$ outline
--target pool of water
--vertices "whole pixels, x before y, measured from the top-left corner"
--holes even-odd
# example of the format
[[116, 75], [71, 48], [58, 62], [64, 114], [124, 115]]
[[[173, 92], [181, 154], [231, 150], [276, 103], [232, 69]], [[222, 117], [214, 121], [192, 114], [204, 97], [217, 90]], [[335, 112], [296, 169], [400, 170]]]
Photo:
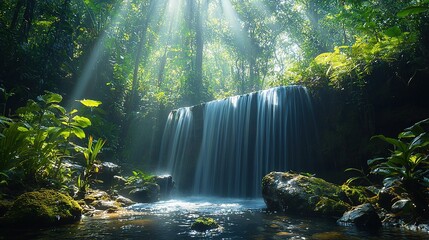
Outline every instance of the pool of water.
[[[352, 227], [344, 227], [336, 225], [335, 219], [307, 218], [268, 212], [264, 210], [265, 205], [262, 199], [251, 200], [210, 198], [184, 198], [149, 204], [137, 204], [130, 207], [126, 211], [114, 214], [107, 214], [94, 217], [84, 217], [79, 223], [55, 228], [26, 230], [22, 229], [0, 229], [0, 239], [7, 239], [202, 239], [332, 239], [429, 239], [429, 233], [420, 233], [394, 228], [384, 228], [376, 232], [362, 231]], [[221, 225], [220, 229], [201, 233], [191, 230], [191, 224], [200, 216], [212, 217]]]

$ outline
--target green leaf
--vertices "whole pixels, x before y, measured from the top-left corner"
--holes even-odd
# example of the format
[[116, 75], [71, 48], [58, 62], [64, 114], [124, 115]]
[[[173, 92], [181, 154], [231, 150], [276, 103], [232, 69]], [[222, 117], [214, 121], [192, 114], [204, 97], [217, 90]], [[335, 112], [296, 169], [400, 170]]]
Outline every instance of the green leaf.
[[46, 104], [57, 103], [58, 103], [62, 101], [62, 96], [59, 94], [48, 92], [48, 93], [38, 97], [38, 99], [46, 103]]
[[90, 119], [89, 119], [85, 117], [79, 116], [75, 116], [72, 118], [74, 121], [73, 125], [76, 126], [80, 127], [85, 128], [89, 126], [91, 126], [91, 122]]
[[372, 167], [371, 166], [373, 165], [383, 163], [381, 162], [385, 161], [385, 158], [373, 158], [375, 159], [371, 159], [367, 161], [368, 166]]
[[402, 32], [400, 28], [397, 26], [393, 26], [395, 27], [392, 27], [384, 31], [384, 34], [388, 36], [389, 37], [396, 37], [400, 36]]
[[72, 128], [71, 132], [77, 137], [80, 139], [81, 139], [85, 138], [85, 133], [82, 129], [78, 127], [73, 127], [75, 128]]
[[410, 15], [418, 14], [429, 10], [429, 6], [412, 6], [404, 9], [397, 13], [397, 16], [400, 17], [406, 17]]
[[27, 132], [30, 131], [26, 128], [22, 126], [19, 126], [17, 129], [18, 131], [23, 132]]
[[392, 138], [386, 137], [383, 135], [376, 135], [371, 138], [371, 140], [375, 138], [381, 139], [382, 140], [393, 145], [398, 148], [402, 151], [404, 152], [407, 148], [407, 145], [399, 140]]
[[97, 107], [103, 103], [100, 101], [93, 100], [89, 99], [84, 99], [82, 100], [75, 100], [77, 101], [84, 105], [84, 106], [89, 107]]
[[62, 113], [60, 114], [65, 114], [66, 112], [66, 110], [61, 106], [57, 104], [54, 104], [50, 106], [55, 109], [56, 109]]

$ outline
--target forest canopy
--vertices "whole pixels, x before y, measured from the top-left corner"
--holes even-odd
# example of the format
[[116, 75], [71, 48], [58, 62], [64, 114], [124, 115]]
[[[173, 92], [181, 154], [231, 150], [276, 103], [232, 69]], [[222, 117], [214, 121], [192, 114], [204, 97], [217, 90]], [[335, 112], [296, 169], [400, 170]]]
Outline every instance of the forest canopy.
[[[161, 135], [166, 113], [174, 108], [198, 104], [202, 102], [287, 84], [303, 84], [308, 87], [360, 91], [367, 85], [369, 76], [375, 68], [386, 67], [395, 72], [400, 81], [411, 82], [416, 74], [427, 70], [429, 0], [409, 0], [405, 1], [385, 0], [335, 0], [157, 0], [74, 0], [48, 1], [26, 0], [5, 0], [0, 2], [0, 80], [2, 95], [3, 115], [10, 116], [19, 107], [24, 106], [27, 99], [33, 99], [47, 91], [58, 93], [63, 96], [68, 108], [75, 107], [76, 100], [85, 98], [99, 100], [104, 104], [90, 113], [95, 116], [93, 125], [89, 129], [90, 133], [108, 140], [108, 145], [120, 158], [127, 159], [137, 155], [124, 148], [136, 143], [136, 139], [143, 141], [145, 146], [150, 146]], [[152, 158], [153, 153], [146, 148], [144, 158]]]

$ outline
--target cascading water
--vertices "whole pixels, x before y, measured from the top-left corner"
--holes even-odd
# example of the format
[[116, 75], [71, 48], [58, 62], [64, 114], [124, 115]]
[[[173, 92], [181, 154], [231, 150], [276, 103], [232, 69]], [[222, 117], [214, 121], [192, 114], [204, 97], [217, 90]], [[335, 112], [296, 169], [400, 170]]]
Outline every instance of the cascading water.
[[[197, 194], [232, 197], [256, 197], [261, 195], [261, 181], [264, 175], [272, 171], [284, 171], [288, 170], [305, 171], [312, 170], [312, 164], [315, 159], [315, 124], [310, 100], [305, 88], [301, 86], [288, 86], [270, 89], [241, 96], [237, 96], [204, 104], [201, 113], [190, 108], [182, 108], [170, 114], [164, 133], [161, 154], [162, 167], [171, 173], [177, 184], [177, 188]], [[202, 117], [198, 124], [192, 124], [192, 112]]]

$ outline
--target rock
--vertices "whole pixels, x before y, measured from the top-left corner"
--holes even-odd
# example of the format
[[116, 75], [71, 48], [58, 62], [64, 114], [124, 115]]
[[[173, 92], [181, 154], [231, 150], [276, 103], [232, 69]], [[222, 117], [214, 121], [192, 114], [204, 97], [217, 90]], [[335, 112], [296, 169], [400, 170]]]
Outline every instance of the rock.
[[378, 205], [383, 208], [389, 211], [391, 210], [391, 207], [394, 200], [395, 199], [399, 198], [399, 196], [396, 192], [395, 194], [395, 188], [391, 187], [389, 188], [382, 188], [378, 194]]
[[133, 201], [143, 203], [149, 203], [158, 201], [160, 197], [160, 188], [158, 184], [149, 182], [145, 182], [142, 187], [133, 189], [129, 193], [129, 198]]
[[121, 189], [125, 187], [127, 183], [127, 181], [124, 177], [116, 175], [114, 176], [113, 177], [113, 184], [115, 189]]
[[12, 207], [13, 203], [12, 201], [6, 200], [0, 200], [0, 217], [4, 216], [5, 213]]
[[376, 211], [373, 206], [369, 203], [366, 203], [355, 207], [349, 211], [343, 214], [343, 215], [337, 222], [338, 224], [347, 226], [350, 225], [354, 225], [358, 227], [362, 227], [366, 229], [376, 229], [380, 227], [381, 227], [381, 221]]
[[374, 193], [368, 190], [364, 187], [358, 186], [350, 186], [346, 184], [342, 184], [344, 185], [341, 185], [342, 194], [340, 194], [341, 199], [346, 202], [352, 205], [359, 205], [370, 201], [370, 198], [372, 198], [376, 196]]
[[72, 223], [80, 220], [82, 213], [82, 209], [77, 202], [68, 196], [53, 190], [39, 190], [41, 191], [28, 192], [21, 195], [15, 200], [12, 206], [5, 216], [5, 222], [11, 224], [15, 225], [36, 227], [41, 226], [48, 226]]
[[114, 176], [119, 175], [121, 169], [120, 166], [111, 162], [103, 162], [97, 167], [99, 168], [99, 172], [95, 175], [97, 179], [102, 181], [104, 186], [111, 186], [114, 182]]
[[262, 194], [265, 202], [269, 210], [281, 211], [291, 213], [306, 215], [321, 215], [338, 217], [342, 215], [342, 213], [350, 208], [349, 204], [342, 201], [339, 196], [341, 192], [341, 188], [336, 185], [319, 178], [290, 172], [271, 172], [263, 178], [262, 185]]
[[413, 216], [415, 213], [416, 206], [415, 205], [411, 200], [407, 199], [401, 199], [397, 201], [391, 206], [391, 212], [395, 214], [397, 216]]
[[205, 217], [201, 217], [197, 219], [196, 220], [191, 226], [191, 229], [196, 231], [203, 232], [207, 231], [208, 230], [219, 228], [220, 226], [213, 218]]
[[91, 204], [95, 209], [100, 210], [109, 210], [114, 209], [116, 210], [120, 208], [120, 204], [118, 202], [111, 200], [97, 200], [91, 203]]
[[125, 207], [135, 204], [135, 202], [128, 198], [121, 196], [119, 196], [114, 200], [122, 206], [120, 207]]
[[159, 185], [160, 189], [160, 197], [163, 198], [168, 198], [173, 188], [175, 183], [174, 182], [172, 176], [166, 175], [164, 176], [156, 176], [155, 179], [155, 183]]

